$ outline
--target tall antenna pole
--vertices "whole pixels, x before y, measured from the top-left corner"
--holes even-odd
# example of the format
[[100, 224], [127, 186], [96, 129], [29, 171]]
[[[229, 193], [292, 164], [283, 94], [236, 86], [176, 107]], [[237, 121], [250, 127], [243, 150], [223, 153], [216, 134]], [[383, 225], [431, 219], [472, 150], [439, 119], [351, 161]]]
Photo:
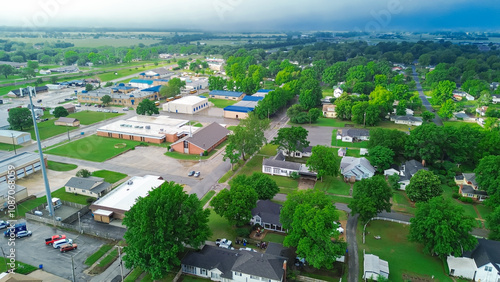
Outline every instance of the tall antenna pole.
[[55, 221], [54, 207], [53, 209], [53, 207], [51, 193], [49, 184], [46, 171], [45, 163], [43, 155], [39, 133], [34, 110], [34, 106], [32, 100], [32, 96], [36, 97], [36, 90], [31, 87], [29, 87], [28, 86], [30, 103], [34, 128], [35, 133], [40, 157], [42, 172], [43, 177], [45, 186], [46, 193], [48, 206], [49, 208], [49, 215], [52, 216]]

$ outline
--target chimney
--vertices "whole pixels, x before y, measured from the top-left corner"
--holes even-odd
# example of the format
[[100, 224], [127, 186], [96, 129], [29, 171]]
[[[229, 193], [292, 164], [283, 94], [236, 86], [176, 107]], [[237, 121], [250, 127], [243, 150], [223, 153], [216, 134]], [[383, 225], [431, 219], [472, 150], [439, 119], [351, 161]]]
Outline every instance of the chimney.
[[422, 166], [426, 167], [425, 166], [425, 160], [422, 160]]
[[283, 265], [284, 274], [283, 278], [283, 282], [286, 282], [287, 270], [287, 262], [288, 261], [284, 260]]

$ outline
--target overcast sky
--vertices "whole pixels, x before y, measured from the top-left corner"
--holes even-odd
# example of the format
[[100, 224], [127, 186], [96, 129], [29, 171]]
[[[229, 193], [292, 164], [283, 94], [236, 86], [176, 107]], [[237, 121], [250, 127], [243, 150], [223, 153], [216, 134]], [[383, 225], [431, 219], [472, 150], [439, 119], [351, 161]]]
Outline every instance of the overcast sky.
[[197, 29], [222, 31], [255, 30], [346, 30], [371, 31], [449, 29], [474, 30], [500, 30], [500, 0], [315, 0], [181, 0], [153, 0], [141, 1], [107, 0], [19, 0], [3, 2], [0, 12], [0, 26], [51, 27], [106, 27], [129, 28], [190, 29]]

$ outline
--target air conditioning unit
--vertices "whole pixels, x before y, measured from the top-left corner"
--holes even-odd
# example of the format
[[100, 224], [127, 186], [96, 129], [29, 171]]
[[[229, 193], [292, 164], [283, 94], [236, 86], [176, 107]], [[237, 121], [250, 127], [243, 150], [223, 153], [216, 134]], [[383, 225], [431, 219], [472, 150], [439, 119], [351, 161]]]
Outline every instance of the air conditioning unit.
[[134, 182], [130, 180], [127, 182], [128, 185], [132, 185], [133, 183]]
[[151, 129], [151, 127], [149, 126], [144, 127], [147, 129]]

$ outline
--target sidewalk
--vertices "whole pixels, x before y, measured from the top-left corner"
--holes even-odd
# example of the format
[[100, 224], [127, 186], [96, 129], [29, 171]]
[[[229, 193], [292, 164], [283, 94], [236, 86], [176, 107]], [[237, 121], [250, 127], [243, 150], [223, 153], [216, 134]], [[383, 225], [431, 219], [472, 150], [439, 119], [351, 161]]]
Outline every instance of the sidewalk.
[[[117, 259], [102, 273], [93, 277], [90, 281], [91, 282], [104, 282], [117, 281], [121, 281], [121, 275], [120, 264], [119, 259]], [[124, 264], [123, 266], [123, 277], [125, 278], [131, 271], [131, 269], [126, 269]]]

